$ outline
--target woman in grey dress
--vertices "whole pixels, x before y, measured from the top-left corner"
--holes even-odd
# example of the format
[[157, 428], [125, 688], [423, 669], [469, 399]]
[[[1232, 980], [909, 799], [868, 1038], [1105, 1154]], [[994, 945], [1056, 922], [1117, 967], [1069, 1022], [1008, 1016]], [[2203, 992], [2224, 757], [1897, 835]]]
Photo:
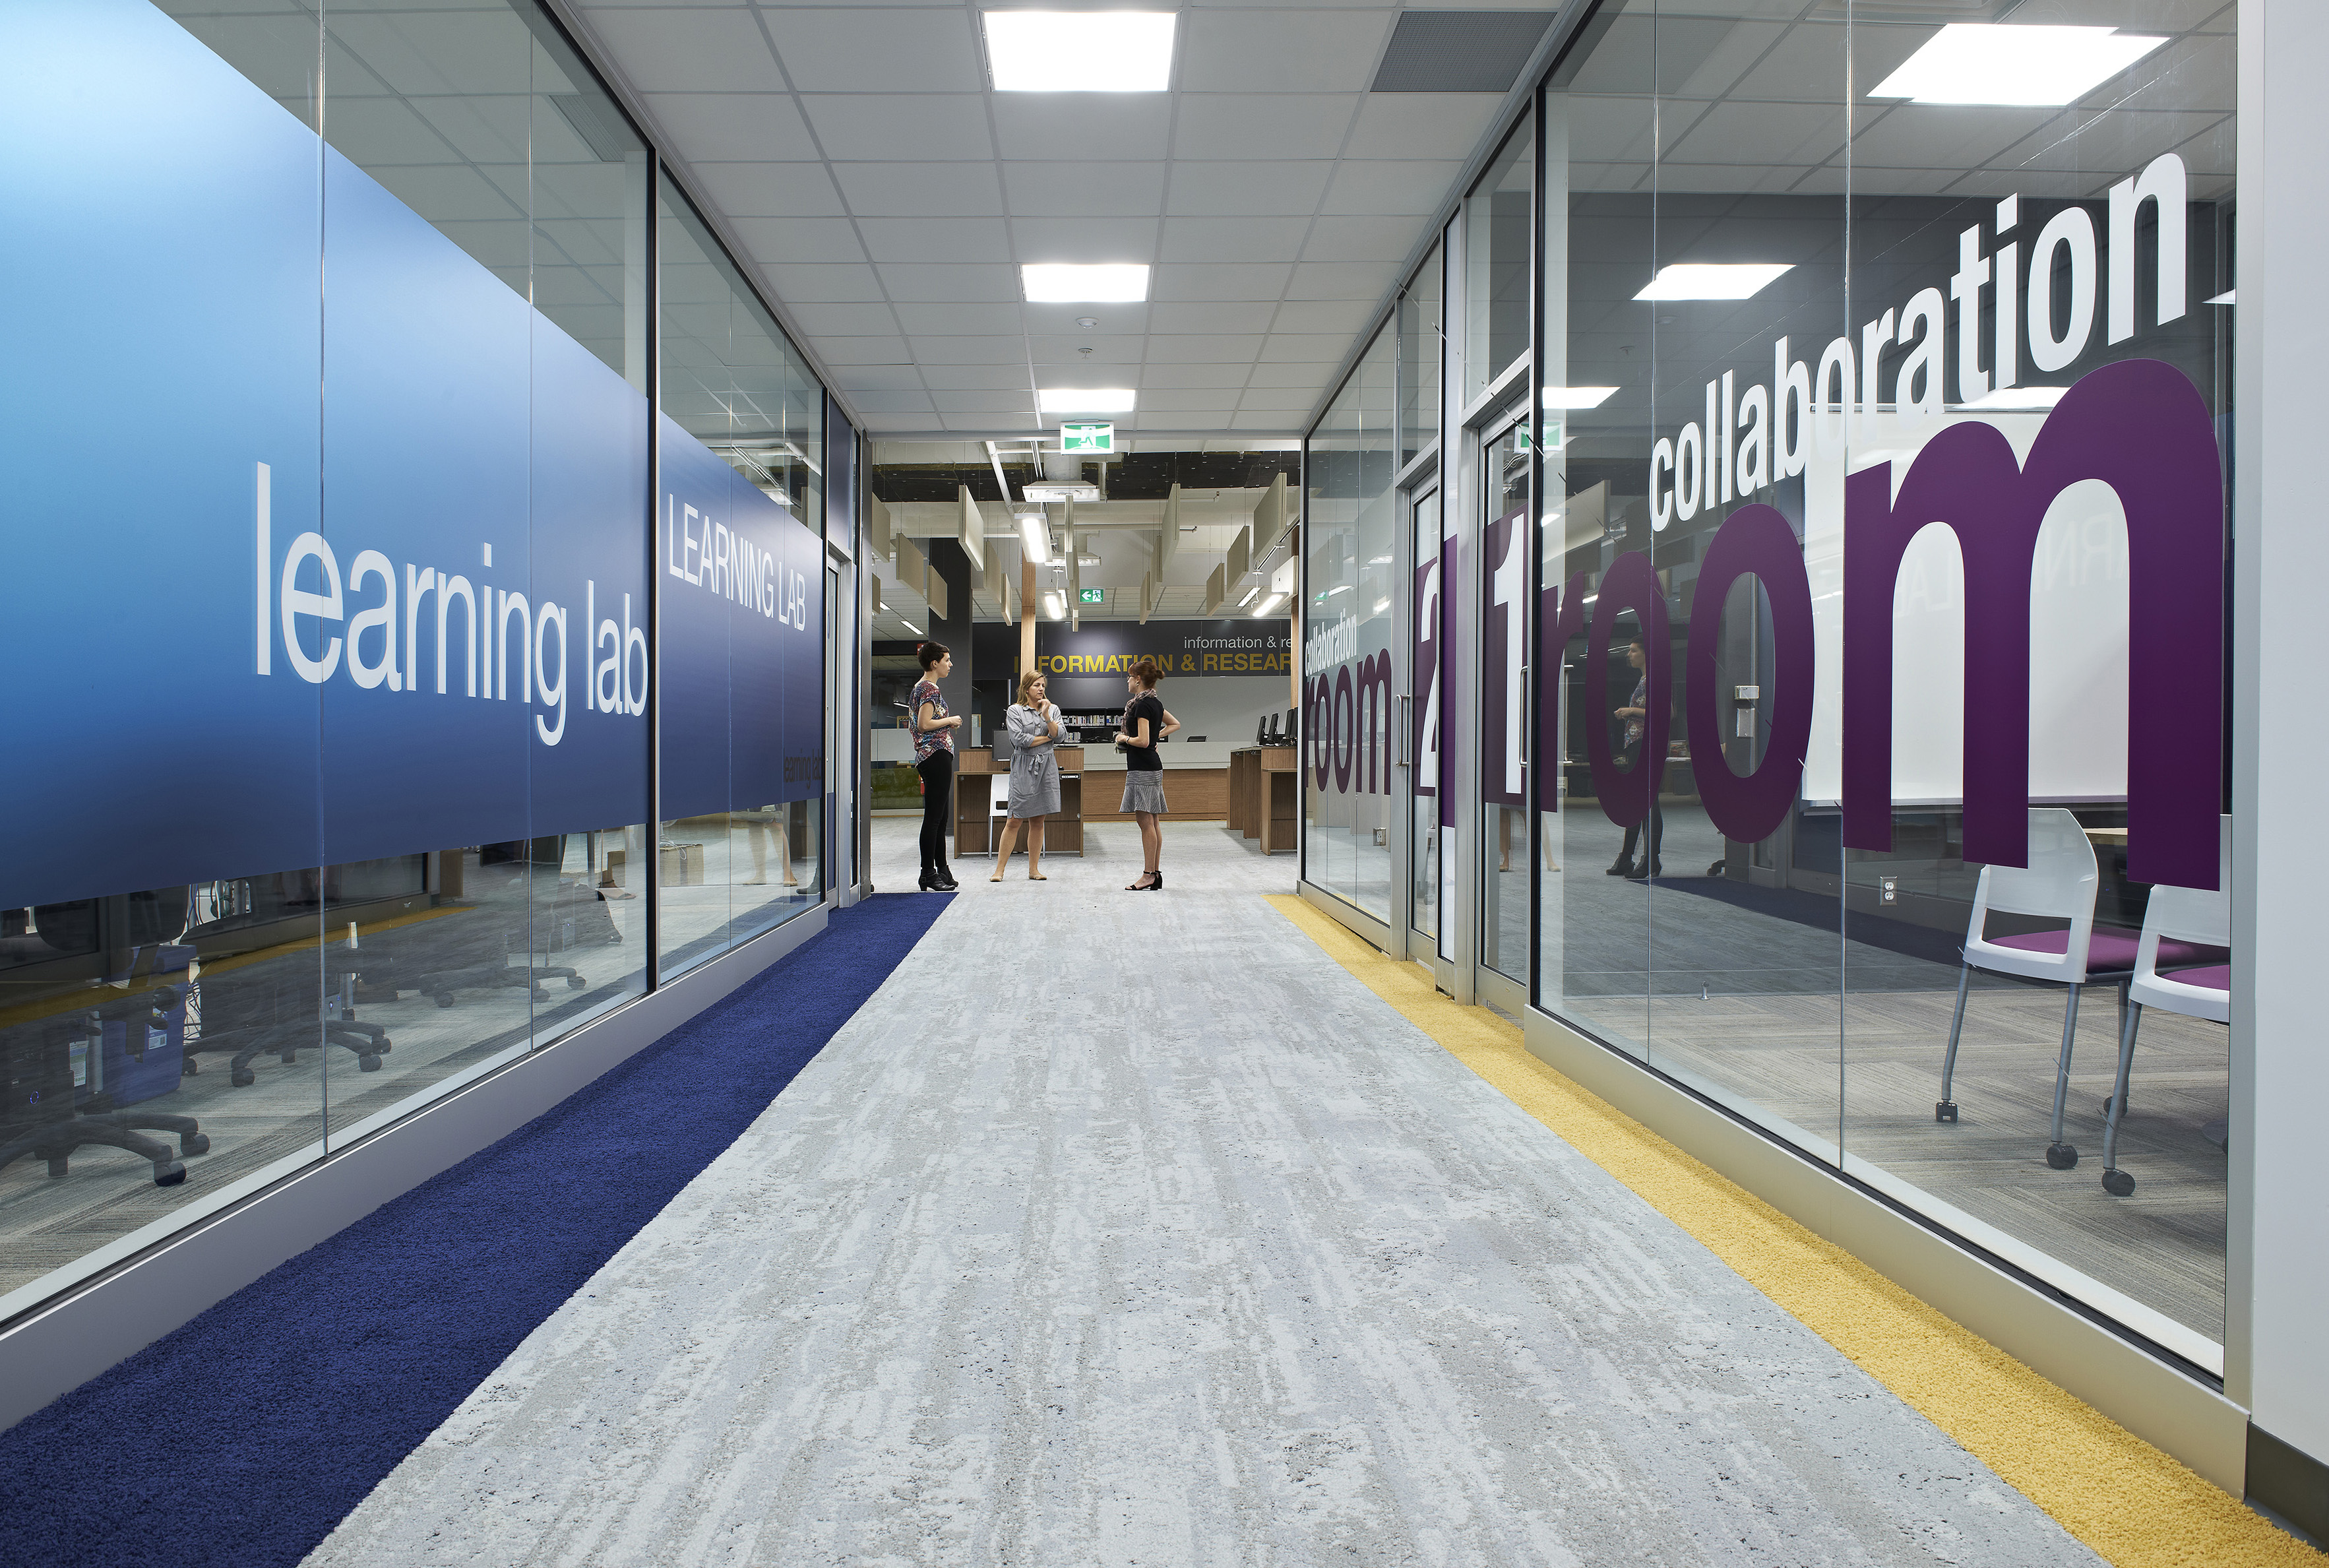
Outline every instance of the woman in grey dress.
[[1046, 880], [1039, 867], [1046, 817], [1061, 809], [1061, 779], [1055, 747], [1062, 732], [1060, 710], [1047, 701], [1044, 677], [1032, 670], [1021, 677], [1018, 701], [1006, 711], [1006, 721], [1014, 751], [1008, 788], [1008, 817], [998, 846], [993, 881], [1000, 881], [1018, 835], [1024, 829], [1030, 880]]

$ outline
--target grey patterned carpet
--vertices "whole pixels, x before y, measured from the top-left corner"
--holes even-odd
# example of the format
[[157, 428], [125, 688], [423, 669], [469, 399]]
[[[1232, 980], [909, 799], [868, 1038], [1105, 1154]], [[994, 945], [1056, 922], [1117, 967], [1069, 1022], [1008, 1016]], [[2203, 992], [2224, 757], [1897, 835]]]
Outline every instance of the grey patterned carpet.
[[[315, 1553], [314, 1564], [1170, 1563], [2074, 1563], [2098, 1561], [2010, 1488], [1664, 1220], [1417, 1033], [1255, 894], [1291, 887], [1292, 857], [1264, 861], [1208, 824], [1168, 827], [1164, 893], [1121, 893], [1138, 862], [1130, 827], [1094, 827], [1090, 855], [1048, 862], [1049, 883], [985, 883], [988, 862], [962, 862], [965, 892], [906, 965], [751, 1129], [531, 1338]], [[912, 824], [877, 823], [886, 887], [908, 884]]]

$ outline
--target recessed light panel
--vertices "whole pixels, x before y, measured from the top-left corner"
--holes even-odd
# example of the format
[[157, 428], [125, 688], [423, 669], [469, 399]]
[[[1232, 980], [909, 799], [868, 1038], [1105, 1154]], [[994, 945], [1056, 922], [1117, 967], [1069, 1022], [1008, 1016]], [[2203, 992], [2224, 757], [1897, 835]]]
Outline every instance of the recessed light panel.
[[1161, 92], [1168, 90], [1176, 17], [1173, 12], [985, 11], [984, 16], [993, 84], [997, 91], [1110, 92]]
[[1039, 390], [1039, 409], [1045, 413], [1122, 413], [1133, 411], [1136, 401], [1136, 391], [1127, 388], [1043, 388]]
[[1676, 263], [1661, 268], [1655, 279], [1633, 298], [1638, 300], [1733, 300], [1751, 298], [1776, 279], [1792, 269], [1792, 264], [1761, 263]]
[[1040, 303], [1142, 302], [1148, 298], [1150, 268], [1145, 264], [1091, 264], [1037, 263], [1023, 265], [1023, 286], [1027, 301]]
[[2111, 27], [2000, 24], [1948, 24], [1869, 93], [1872, 98], [1906, 99], [1919, 104], [2041, 107], [2070, 105], [2166, 41], [2164, 37], [2120, 33]]
[[1543, 391], [1543, 406], [1548, 409], [1561, 410], [1591, 409], [1598, 406], [1619, 389], [1613, 386], [1584, 386], [1580, 387], [1546, 387]]

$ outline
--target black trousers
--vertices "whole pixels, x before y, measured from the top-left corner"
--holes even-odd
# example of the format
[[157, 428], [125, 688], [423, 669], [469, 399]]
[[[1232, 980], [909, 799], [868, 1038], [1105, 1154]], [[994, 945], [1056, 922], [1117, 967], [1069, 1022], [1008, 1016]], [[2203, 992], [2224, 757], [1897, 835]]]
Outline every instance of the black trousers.
[[946, 838], [948, 816], [951, 802], [951, 786], [956, 760], [954, 752], [941, 749], [917, 764], [923, 785], [923, 817], [919, 837], [922, 870], [926, 872], [946, 872]]
[[[1658, 861], [1663, 832], [1663, 816], [1658, 801], [1657, 790], [1664, 781], [1661, 777], [1651, 780], [1647, 824], [1649, 830], [1645, 858], [1654, 864]], [[1632, 860], [1641, 836], [1643, 824], [1638, 822], [1626, 829], [1621, 852], [1621, 859]], [[1639, 741], [1624, 749], [1619, 755], [1630, 760], [1636, 775], [1644, 764]]]

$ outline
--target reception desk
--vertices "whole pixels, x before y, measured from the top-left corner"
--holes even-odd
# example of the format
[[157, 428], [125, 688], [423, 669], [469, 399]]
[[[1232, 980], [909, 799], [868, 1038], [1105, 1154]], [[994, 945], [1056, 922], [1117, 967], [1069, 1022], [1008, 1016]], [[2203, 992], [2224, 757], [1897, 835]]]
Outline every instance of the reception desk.
[[1298, 750], [1290, 746], [1259, 747], [1240, 748], [1231, 754], [1228, 825], [1248, 839], [1258, 839], [1263, 854], [1291, 853], [1297, 846], [1300, 805]]
[[[955, 855], [994, 855], [1004, 819], [994, 804], [994, 781], [1009, 774], [1009, 765], [995, 763], [992, 748], [966, 748], [959, 751], [955, 808]], [[1084, 854], [1082, 801], [1083, 747], [1060, 746], [1056, 752], [1061, 772], [1061, 810], [1045, 817], [1043, 854]]]

